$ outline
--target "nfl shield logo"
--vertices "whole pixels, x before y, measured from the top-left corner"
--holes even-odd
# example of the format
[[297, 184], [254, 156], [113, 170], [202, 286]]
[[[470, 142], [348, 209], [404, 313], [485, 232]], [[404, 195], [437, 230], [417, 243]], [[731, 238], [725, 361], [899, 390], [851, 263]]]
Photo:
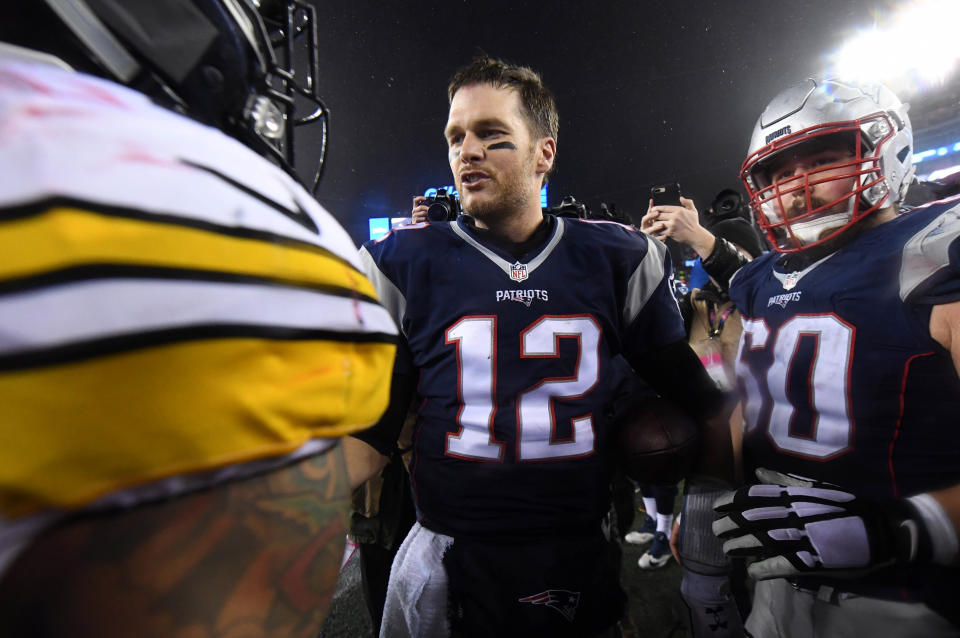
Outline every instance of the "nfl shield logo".
[[790, 290], [794, 288], [797, 284], [800, 277], [799, 272], [794, 272], [787, 275], [783, 283], [783, 288], [786, 290]]
[[518, 261], [511, 266], [510, 276], [512, 280], [519, 282], [526, 280], [528, 276], [527, 265], [523, 264]]

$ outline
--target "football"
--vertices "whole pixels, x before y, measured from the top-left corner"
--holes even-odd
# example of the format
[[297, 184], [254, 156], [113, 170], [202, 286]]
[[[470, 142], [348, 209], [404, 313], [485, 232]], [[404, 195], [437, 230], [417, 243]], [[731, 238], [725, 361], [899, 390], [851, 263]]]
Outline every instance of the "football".
[[625, 474], [640, 484], [673, 485], [685, 478], [693, 468], [699, 448], [699, 427], [693, 418], [672, 402], [659, 397], [650, 397], [637, 402], [623, 414], [618, 425], [618, 440]]

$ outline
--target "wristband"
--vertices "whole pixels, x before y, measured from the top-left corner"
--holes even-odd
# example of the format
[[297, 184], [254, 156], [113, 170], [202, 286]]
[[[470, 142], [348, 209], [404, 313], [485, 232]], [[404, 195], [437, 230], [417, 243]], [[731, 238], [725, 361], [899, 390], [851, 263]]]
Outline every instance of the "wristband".
[[952, 565], [956, 560], [960, 545], [955, 527], [940, 503], [929, 494], [925, 493], [908, 498], [907, 500], [913, 508], [924, 525], [929, 536], [932, 546], [932, 562], [943, 565]]

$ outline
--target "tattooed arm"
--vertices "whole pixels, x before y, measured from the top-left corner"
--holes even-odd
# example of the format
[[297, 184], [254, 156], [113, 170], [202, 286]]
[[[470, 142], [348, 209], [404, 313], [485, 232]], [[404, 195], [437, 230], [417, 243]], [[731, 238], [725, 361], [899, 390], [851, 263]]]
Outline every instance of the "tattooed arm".
[[39, 537], [17, 560], [0, 582], [0, 636], [130, 636], [183, 638], [316, 636], [332, 597], [342, 554], [350, 492], [340, 444], [325, 453], [268, 473], [134, 509], [85, 515], [68, 521]]

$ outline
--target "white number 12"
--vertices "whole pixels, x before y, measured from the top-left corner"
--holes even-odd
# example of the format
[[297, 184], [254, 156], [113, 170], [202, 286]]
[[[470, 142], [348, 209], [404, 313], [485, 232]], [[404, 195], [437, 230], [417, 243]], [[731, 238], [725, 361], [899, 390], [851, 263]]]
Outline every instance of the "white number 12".
[[[572, 419], [572, 435], [564, 440], [557, 437], [553, 400], [581, 398], [594, 388], [599, 378], [599, 346], [601, 329], [591, 316], [543, 316], [521, 333], [521, 366], [524, 359], [559, 358], [559, 339], [576, 338], [578, 345], [577, 365], [572, 376], [542, 379], [517, 397], [518, 461], [558, 460], [591, 455], [594, 451], [594, 425], [591, 413]], [[495, 316], [476, 316], [462, 318], [445, 331], [446, 343], [457, 345], [459, 408], [457, 420], [461, 431], [447, 434], [447, 454], [474, 460], [503, 461], [504, 443], [494, 439], [493, 425], [496, 409], [497, 333]]]

